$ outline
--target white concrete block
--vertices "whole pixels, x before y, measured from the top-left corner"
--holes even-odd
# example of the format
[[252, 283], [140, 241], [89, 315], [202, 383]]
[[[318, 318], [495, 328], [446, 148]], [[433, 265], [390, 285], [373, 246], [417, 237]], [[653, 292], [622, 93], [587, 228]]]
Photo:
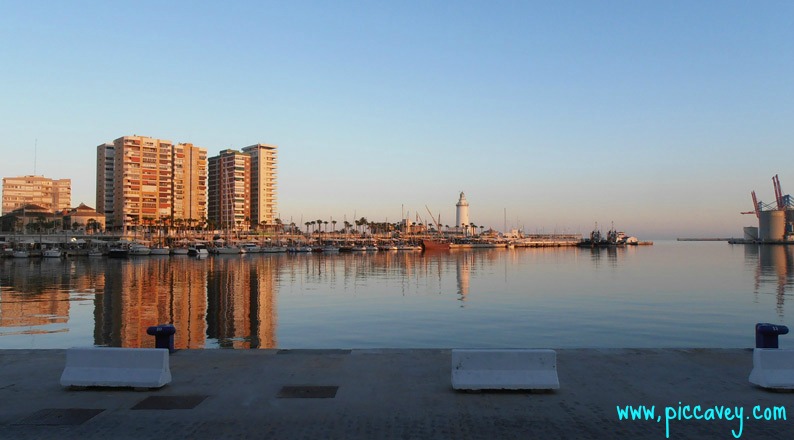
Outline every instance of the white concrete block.
[[754, 384], [764, 388], [781, 389], [794, 389], [794, 350], [786, 349], [773, 349], [755, 348], [753, 354], [753, 368], [749, 377], [749, 381]]
[[452, 354], [452, 385], [454, 389], [469, 390], [499, 389], [514, 390], [548, 390], [559, 389], [559, 383], [556, 365], [556, 351], [547, 349], [453, 349]]
[[126, 348], [103, 347], [69, 348], [66, 353], [66, 364], [60, 380], [61, 386], [75, 386], [88, 387], [93, 386], [116, 387], [159, 388], [171, 382], [171, 375], [169, 363], [169, 351], [164, 349]]

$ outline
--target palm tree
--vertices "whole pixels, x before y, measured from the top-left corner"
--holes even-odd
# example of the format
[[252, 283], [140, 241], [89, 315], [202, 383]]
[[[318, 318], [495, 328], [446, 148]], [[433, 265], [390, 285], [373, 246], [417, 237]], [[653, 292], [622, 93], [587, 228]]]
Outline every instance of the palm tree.
[[324, 226], [324, 230], [327, 234], [327, 226], [329, 222], [327, 221], [323, 221]]
[[333, 220], [331, 221], [332, 225], [332, 232], [335, 233], [335, 228], [337, 221], [335, 220]]
[[361, 226], [362, 230], [362, 235], [364, 232], [364, 228], [367, 224], [368, 226], [368, 221], [365, 217], [361, 217], [357, 222], [357, 225]]
[[306, 223], [305, 221], [306, 230], [307, 235], [308, 233], [309, 225], [313, 224], [312, 223], [307, 221]]

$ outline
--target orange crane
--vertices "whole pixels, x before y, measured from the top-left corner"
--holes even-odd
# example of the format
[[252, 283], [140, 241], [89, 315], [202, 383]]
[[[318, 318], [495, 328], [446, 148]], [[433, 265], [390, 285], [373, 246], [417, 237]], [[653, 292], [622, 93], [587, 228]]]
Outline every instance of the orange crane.
[[775, 197], [778, 210], [782, 210], [786, 207], [784, 202], [783, 195], [778, 175], [776, 174], [772, 179], [775, 193]]
[[751, 194], [753, 202], [754, 210], [754, 211], [741, 212], [741, 214], [755, 214], [757, 218], [760, 218], [759, 205], [756, 195], [755, 191], [752, 191]]

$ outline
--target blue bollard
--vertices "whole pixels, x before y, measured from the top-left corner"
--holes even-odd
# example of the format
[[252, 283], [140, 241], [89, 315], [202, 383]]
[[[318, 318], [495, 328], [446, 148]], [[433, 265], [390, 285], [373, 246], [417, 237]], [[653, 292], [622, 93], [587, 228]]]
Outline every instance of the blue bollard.
[[151, 326], [147, 328], [147, 334], [155, 336], [155, 348], [159, 348], [168, 349], [170, 354], [175, 352], [174, 343], [174, 335], [176, 331], [175, 327], [170, 324], [162, 324], [157, 326]]
[[779, 348], [778, 341], [778, 336], [780, 335], [787, 334], [789, 331], [788, 327], [781, 325], [776, 325], [768, 323], [757, 323], [755, 328], [756, 342], [756, 348]]

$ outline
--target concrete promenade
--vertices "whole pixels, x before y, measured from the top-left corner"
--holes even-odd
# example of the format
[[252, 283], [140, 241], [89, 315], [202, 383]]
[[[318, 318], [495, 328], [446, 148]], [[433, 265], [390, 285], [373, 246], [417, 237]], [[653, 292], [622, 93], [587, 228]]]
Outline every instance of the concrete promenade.
[[[322, 439], [556, 439], [664, 439], [666, 435], [665, 406], [701, 405], [703, 413], [707, 407], [741, 407], [743, 420], [670, 420], [668, 438], [683, 439], [703, 438], [730, 439], [741, 430], [741, 438], [754, 439], [794, 438], [794, 393], [776, 393], [753, 387], [747, 380], [752, 366], [752, 351], [739, 349], [557, 349], [560, 390], [550, 393], [498, 392], [466, 393], [452, 391], [450, 381], [450, 350], [183, 350], [170, 356], [173, 382], [160, 390], [101, 389], [69, 390], [58, 385], [65, 361], [65, 350], [0, 350], [0, 439]], [[660, 421], [618, 421], [616, 406], [653, 404]], [[787, 420], [754, 420], [753, 407], [761, 408], [785, 407]], [[339, 387], [302, 389], [297, 393], [327, 393], [324, 398], [294, 398], [284, 386]]]

